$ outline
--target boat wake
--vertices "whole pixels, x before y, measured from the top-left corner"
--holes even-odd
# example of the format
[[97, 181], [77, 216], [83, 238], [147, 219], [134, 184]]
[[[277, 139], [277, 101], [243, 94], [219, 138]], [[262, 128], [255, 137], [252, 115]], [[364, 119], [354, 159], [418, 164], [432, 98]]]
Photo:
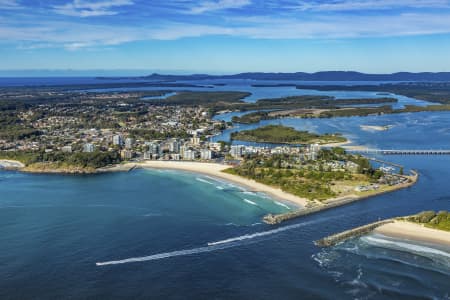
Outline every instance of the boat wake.
[[247, 240], [265, 236], [267, 236], [290, 230], [308, 225], [316, 222], [318, 221], [312, 221], [310, 222], [306, 222], [293, 225], [286, 226], [271, 230], [244, 235], [227, 239], [214, 242], [210, 242], [209, 241], [208, 246], [213, 246], [232, 243]]
[[215, 251], [232, 247], [234, 245], [220, 245], [222, 246], [208, 247], [202, 247], [190, 249], [161, 253], [147, 256], [137, 257], [119, 260], [102, 262], [97, 262], [96, 265], [97, 266], [115, 265], [122, 264], [140, 262], [152, 261], [169, 258], [173, 257], [190, 255], [208, 252]]
[[318, 222], [318, 220], [314, 221], [301, 223], [293, 225], [282, 227], [276, 229], [244, 235], [215, 242], [211, 242], [207, 244], [209, 246], [203, 247], [167, 252], [146, 256], [129, 258], [127, 259], [118, 260], [102, 262], [97, 262], [96, 265], [99, 266], [113, 265], [130, 263], [139, 262], [152, 261], [169, 258], [181, 256], [192, 255], [202, 253], [215, 251], [229, 248], [241, 245], [241, 244], [236, 242], [253, 239], [259, 237], [267, 236], [290, 230]]

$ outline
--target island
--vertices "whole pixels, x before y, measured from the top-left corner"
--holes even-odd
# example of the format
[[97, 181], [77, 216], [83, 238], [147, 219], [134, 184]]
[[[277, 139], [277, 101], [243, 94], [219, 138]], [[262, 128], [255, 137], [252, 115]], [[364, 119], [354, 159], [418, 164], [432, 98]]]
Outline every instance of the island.
[[250, 130], [245, 130], [237, 132], [233, 132], [230, 139], [234, 140], [263, 143], [280, 144], [326, 144], [347, 142], [346, 138], [339, 134], [326, 134], [322, 135], [308, 132], [309, 131], [298, 131], [293, 128], [280, 125], [269, 125]]
[[433, 244], [437, 246], [450, 246], [450, 212], [446, 211], [425, 211], [414, 215], [389, 219], [362, 226], [336, 234], [330, 236], [314, 242], [319, 246], [332, 246], [342, 242], [348, 239], [353, 238], [371, 233], [380, 234], [390, 238], [403, 240], [414, 243], [420, 243]]

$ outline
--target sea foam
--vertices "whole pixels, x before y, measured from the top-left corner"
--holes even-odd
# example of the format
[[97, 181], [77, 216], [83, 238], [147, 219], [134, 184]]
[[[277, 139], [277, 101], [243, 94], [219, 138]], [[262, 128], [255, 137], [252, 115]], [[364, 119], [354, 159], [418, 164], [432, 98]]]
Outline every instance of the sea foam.
[[432, 256], [437, 256], [444, 257], [449, 260], [450, 256], [450, 253], [442, 250], [422, 245], [409, 243], [401, 241], [397, 241], [389, 240], [373, 236], [366, 236], [361, 238], [361, 240], [371, 245], [388, 248], [396, 250], [405, 251], [410, 252], [414, 254], [427, 257]]

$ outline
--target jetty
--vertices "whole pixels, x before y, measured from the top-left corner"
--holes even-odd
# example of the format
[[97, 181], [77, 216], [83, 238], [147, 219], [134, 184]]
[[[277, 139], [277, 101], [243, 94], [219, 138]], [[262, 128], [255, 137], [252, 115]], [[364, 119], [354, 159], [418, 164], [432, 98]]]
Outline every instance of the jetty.
[[358, 227], [345, 231], [323, 238], [314, 242], [315, 245], [321, 247], [328, 247], [333, 246], [348, 239], [360, 236], [367, 234], [371, 232], [375, 229], [381, 226], [386, 224], [393, 223], [396, 219], [387, 219]]
[[446, 149], [390, 149], [372, 149], [368, 148], [366, 149], [354, 149], [346, 150], [349, 152], [365, 154], [382, 155], [450, 155], [450, 150]]

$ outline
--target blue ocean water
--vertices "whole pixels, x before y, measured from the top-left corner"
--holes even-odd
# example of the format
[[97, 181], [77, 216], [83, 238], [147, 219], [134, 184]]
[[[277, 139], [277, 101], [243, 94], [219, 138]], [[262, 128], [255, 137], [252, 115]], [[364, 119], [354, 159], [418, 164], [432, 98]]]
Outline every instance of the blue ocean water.
[[[406, 169], [417, 169], [420, 174], [419, 182], [413, 187], [298, 219], [276, 226], [261, 224], [261, 217], [268, 212], [281, 212], [290, 209], [262, 195], [251, 193], [237, 186], [205, 176], [185, 172], [138, 170], [132, 172], [89, 176], [39, 175], [0, 171], [0, 299], [160, 299], [275, 299], [448, 299], [450, 294], [449, 249], [438, 249], [377, 236], [366, 236], [326, 249], [317, 248], [312, 242], [330, 234], [381, 219], [428, 210], [450, 210], [450, 190], [448, 186], [450, 156], [390, 156], [382, 158], [405, 165]], [[450, 116], [447, 112], [313, 120], [291, 119], [272, 121], [318, 132], [342, 132], [356, 143], [383, 148], [450, 148]], [[359, 125], [395, 125], [391, 130], [380, 132], [364, 131]], [[218, 139], [226, 139], [226, 134]]]

